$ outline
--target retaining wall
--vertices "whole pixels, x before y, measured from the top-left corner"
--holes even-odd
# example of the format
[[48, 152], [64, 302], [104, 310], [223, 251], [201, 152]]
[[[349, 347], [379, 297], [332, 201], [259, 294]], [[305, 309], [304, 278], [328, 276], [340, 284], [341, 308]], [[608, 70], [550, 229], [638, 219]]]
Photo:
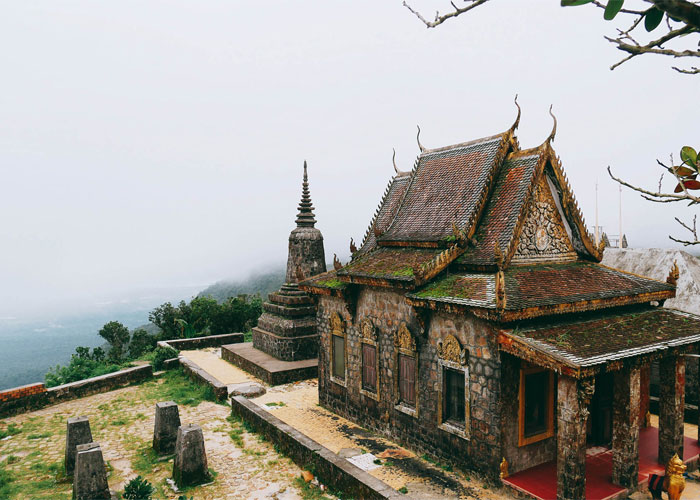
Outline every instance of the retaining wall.
[[[17, 396], [9, 399], [0, 400], [0, 418], [4, 418], [61, 402], [90, 395], [109, 391], [146, 380], [152, 377], [153, 373], [151, 365], [143, 365], [87, 379], [46, 389], [43, 384], [37, 384], [6, 390], [3, 394], [9, 393]], [[24, 392], [27, 388], [31, 388], [30, 392]]]
[[312, 471], [319, 481], [334, 490], [343, 492], [343, 497], [369, 499], [386, 499], [397, 500], [406, 498], [383, 482], [359, 468], [280, 420], [242, 396], [231, 398], [232, 414], [240, 417], [253, 427], [256, 432], [260, 433], [280, 448], [283, 453], [304, 469]]

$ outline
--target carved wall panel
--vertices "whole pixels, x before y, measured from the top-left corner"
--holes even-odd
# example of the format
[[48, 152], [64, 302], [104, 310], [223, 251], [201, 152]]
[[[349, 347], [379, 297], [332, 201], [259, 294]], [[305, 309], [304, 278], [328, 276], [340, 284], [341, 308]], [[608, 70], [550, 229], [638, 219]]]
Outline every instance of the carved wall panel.
[[536, 186], [532, 202], [529, 208], [513, 261], [544, 260], [570, 260], [577, 257], [548, 185], [543, 176]]

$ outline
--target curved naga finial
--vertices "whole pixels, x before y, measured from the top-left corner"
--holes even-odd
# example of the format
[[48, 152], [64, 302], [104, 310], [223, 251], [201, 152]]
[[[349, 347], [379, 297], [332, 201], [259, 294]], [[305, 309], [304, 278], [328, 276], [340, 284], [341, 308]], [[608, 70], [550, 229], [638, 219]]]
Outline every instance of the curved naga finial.
[[396, 153], [395, 148], [393, 148], [393, 154], [392, 158], [393, 166], [397, 175], [401, 175], [406, 173], [407, 172], [400, 171], [397, 166], [395, 161]]
[[420, 133], [421, 131], [419, 126], [417, 124], [417, 130], [418, 128], [417, 135], [417, 141], [419, 148], [421, 152], [424, 152], [425, 150], [424, 146], [421, 144], [420, 139]]
[[518, 110], [517, 116], [515, 121], [511, 127], [511, 130], [515, 130], [518, 128], [521, 116], [521, 108], [517, 100], [518, 98], [518, 94], [516, 94], [514, 100], [514, 102]]
[[549, 142], [550, 143], [554, 140], [557, 130], [557, 119], [555, 115], [553, 114], [552, 109], [553, 105], [550, 105], [549, 112], [550, 115], [553, 119], [553, 128], [549, 136], [545, 142]]

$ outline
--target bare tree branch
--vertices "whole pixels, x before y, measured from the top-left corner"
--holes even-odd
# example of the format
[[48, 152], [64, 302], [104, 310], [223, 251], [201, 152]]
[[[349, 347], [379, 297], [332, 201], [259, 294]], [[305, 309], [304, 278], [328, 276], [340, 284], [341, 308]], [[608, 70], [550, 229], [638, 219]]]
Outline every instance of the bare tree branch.
[[464, 0], [473, 2], [465, 7], [459, 8], [452, 2], [450, 2], [455, 10], [449, 13], [442, 15], [438, 12], [436, 12], [435, 21], [427, 21], [419, 12], [415, 10], [405, 1], [403, 3], [404, 6], [415, 15], [429, 28], [433, 28], [441, 24], [447, 20], [456, 17], [473, 9], [485, 3], [490, 0]]

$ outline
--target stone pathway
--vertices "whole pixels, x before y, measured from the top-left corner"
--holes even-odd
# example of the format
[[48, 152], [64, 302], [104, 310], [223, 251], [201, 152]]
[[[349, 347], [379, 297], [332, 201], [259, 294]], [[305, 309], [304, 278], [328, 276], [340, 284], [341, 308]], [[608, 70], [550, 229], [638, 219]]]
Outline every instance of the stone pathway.
[[261, 383], [260, 381], [250, 374], [227, 362], [220, 358], [220, 348], [208, 348], [210, 349], [180, 351], [180, 356], [187, 358], [220, 382], [226, 385], [236, 384], [251, 381]]

